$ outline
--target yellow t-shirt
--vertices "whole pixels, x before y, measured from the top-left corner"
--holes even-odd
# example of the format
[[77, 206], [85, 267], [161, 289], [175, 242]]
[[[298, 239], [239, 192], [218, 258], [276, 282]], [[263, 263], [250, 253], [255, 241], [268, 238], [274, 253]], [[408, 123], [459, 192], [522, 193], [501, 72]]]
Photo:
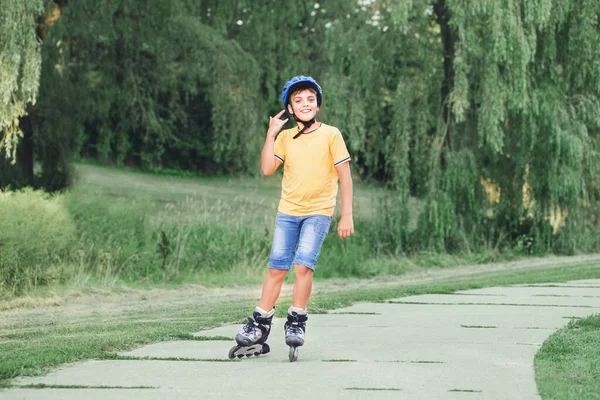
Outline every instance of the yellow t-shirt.
[[284, 173], [282, 183], [282, 194], [278, 209], [282, 213], [295, 216], [313, 215], [315, 214], [333, 216], [338, 188], [338, 175], [335, 167], [351, 160], [341, 133], [337, 128], [322, 123], [320, 127], [309, 133], [305, 133], [293, 140], [293, 136], [299, 132], [297, 127], [282, 131], [278, 136], [275, 142], [274, 152], [276, 157], [284, 163]]

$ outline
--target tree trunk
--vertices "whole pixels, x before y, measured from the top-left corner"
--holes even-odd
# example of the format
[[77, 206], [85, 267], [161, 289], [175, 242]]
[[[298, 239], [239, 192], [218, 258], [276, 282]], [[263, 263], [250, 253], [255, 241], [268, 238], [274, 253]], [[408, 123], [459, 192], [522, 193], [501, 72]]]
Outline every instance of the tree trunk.
[[31, 115], [26, 115], [20, 119], [20, 127], [23, 133], [23, 138], [17, 152], [17, 167], [23, 180], [29, 185], [33, 184], [34, 176], [34, 155], [33, 132], [33, 125]]
[[440, 26], [444, 60], [444, 76], [441, 88], [442, 112], [443, 119], [446, 125], [447, 132], [446, 137], [446, 142], [449, 148], [451, 144], [452, 129], [451, 118], [451, 112], [449, 102], [449, 97], [454, 85], [454, 70], [453, 66], [454, 58], [454, 45], [456, 41], [456, 33], [450, 28], [449, 23], [451, 17], [445, 3], [445, 0], [438, 0], [433, 6], [437, 21]]

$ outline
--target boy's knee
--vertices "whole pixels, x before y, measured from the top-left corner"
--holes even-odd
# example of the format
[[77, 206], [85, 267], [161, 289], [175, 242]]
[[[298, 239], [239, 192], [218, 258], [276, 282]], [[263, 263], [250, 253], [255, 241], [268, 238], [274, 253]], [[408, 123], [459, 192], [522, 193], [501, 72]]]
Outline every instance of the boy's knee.
[[314, 271], [310, 268], [306, 266], [299, 264], [295, 264], [294, 267], [295, 275], [298, 277], [308, 277], [312, 276], [313, 272]]
[[282, 270], [271, 268], [269, 268], [268, 273], [268, 274], [271, 279], [278, 280], [283, 280], [285, 277], [288, 271], [286, 270]]

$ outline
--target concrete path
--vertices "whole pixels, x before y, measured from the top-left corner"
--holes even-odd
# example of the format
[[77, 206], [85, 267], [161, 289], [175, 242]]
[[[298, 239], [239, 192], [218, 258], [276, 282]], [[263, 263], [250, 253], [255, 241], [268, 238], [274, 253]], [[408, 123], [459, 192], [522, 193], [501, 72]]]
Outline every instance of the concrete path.
[[[18, 379], [14, 383], [24, 385], [33, 384], [104, 387], [98, 388], [0, 389], [0, 399], [112, 399], [238, 399], [242, 398], [343, 399], [539, 399], [534, 376], [534, 355], [549, 336], [574, 318], [600, 313], [600, 279], [556, 284], [521, 285], [464, 291], [449, 295], [425, 295], [400, 298], [381, 303], [362, 303], [322, 315], [310, 315], [305, 346], [300, 349], [298, 362], [288, 362], [288, 349], [283, 340], [283, 319], [276, 319], [269, 341], [272, 351], [267, 355], [228, 362], [227, 353], [233, 341], [181, 341], [153, 344], [122, 355], [154, 358], [149, 360], [90, 361], [62, 367], [44, 377]], [[242, 325], [231, 325], [196, 333], [200, 336], [233, 336]], [[168, 357], [192, 358], [196, 361], [155, 360]]]

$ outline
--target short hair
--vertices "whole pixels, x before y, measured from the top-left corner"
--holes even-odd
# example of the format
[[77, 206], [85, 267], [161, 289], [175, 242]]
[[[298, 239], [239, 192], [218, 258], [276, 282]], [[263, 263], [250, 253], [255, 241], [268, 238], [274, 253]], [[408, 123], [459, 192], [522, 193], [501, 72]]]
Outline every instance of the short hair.
[[318, 92], [312, 84], [308, 83], [300, 83], [293, 87], [288, 96], [288, 102], [299, 92], [304, 90], [308, 90], [312, 92], [316, 95], [318, 95]]

